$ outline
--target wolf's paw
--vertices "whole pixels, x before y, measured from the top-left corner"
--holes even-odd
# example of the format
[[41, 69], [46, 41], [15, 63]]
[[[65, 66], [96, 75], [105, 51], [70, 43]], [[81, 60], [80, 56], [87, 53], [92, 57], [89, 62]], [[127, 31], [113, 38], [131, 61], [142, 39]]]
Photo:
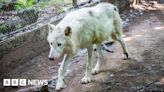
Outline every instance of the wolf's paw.
[[65, 85], [64, 81], [58, 81], [56, 86], [55, 90], [60, 90], [66, 87], [66, 83]]
[[123, 60], [127, 60], [129, 58], [128, 53], [124, 53], [122, 56]]
[[100, 73], [100, 69], [95, 67], [92, 71], [92, 75], [96, 75], [96, 74]]
[[86, 84], [90, 82], [91, 82], [91, 77], [84, 76], [81, 81], [82, 84]]

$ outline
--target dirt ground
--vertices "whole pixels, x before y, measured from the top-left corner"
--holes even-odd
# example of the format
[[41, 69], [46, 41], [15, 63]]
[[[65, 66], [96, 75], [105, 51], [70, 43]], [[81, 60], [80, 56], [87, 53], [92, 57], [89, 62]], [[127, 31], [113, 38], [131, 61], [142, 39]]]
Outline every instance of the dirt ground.
[[[122, 57], [122, 50], [120, 44], [117, 42], [109, 48], [114, 51], [114, 53], [104, 52], [104, 62], [102, 68], [102, 72], [96, 75], [93, 75], [93, 81], [88, 84], [81, 84], [80, 82], [84, 75], [86, 60], [86, 53], [78, 57], [70, 64], [66, 73], [65, 80], [67, 87], [59, 92], [164, 92], [164, 7], [157, 10], [151, 10], [146, 12], [141, 16], [134, 19], [130, 21], [129, 25], [124, 29], [124, 39], [128, 47], [130, 59], [126, 60], [122, 60], [121, 55]], [[47, 59], [48, 51], [47, 51], [36, 57], [31, 59], [30, 61], [23, 65], [4, 75], [3, 77], [7, 76], [12, 78], [41, 79], [51, 79], [57, 77], [57, 70], [59, 66], [57, 61], [52, 62]], [[10, 87], [6, 88], [2, 87], [2, 92], [9, 92], [20, 91], [32, 92], [35, 90], [32, 88], [26, 89], [27, 87], [14, 88]], [[54, 86], [48, 89], [53, 92], [54, 92]], [[95, 53], [94, 62], [96, 62], [97, 58]]]

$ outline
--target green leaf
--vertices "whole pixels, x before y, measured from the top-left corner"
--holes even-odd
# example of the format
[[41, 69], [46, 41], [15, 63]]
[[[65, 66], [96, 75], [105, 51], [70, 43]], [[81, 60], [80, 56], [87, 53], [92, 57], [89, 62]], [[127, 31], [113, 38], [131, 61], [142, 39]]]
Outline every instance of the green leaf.
[[18, 12], [22, 7], [20, 5], [15, 5], [15, 8]]
[[34, 2], [34, 0], [28, 0], [27, 3], [27, 8], [33, 7], [32, 6]]

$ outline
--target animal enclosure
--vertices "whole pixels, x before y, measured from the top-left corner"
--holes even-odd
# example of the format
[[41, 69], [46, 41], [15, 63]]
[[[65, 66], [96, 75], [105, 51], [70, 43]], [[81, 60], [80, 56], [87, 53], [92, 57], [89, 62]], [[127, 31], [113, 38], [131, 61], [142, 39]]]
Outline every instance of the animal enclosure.
[[[135, 8], [131, 7], [129, 0], [103, 0], [114, 4], [119, 8], [119, 12], [122, 20], [123, 32], [123, 38], [127, 44], [130, 59], [126, 60], [121, 59], [122, 52], [121, 45], [117, 42], [107, 48], [113, 51], [113, 53], [110, 53], [103, 50], [104, 59], [103, 68], [100, 74], [93, 75], [93, 81], [88, 84], [81, 84], [80, 82], [84, 75], [85, 71], [85, 67], [87, 59], [87, 53], [85, 49], [82, 50], [77, 54], [69, 65], [67, 70], [65, 74], [65, 80], [67, 87], [60, 92], [118, 92], [126, 91], [131, 92], [146, 92], [144, 91], [153, 92], [163, 92], [164, 90], [164, 47], [163, 39], [164, 35], [164, 10], [164, 0], [138, 0], [142, 1], [135, 5]], [[51, 23], [57, 25], [63, 17], [72, 10], [80, 9], [78, 8], [91, 7], [96, 5], [101, 2], [93, 2], [97, 0], [78, 0], [77, 5], [73, 6], [73, 1], [69, 0], [1, 0], [0, 3], [0, 71], [0, 92], [33, 92], [37, 91], [44, 92], [54, 92], [55, 90], [57, 79], [57, 74], [61, 59], [60, 58], [54, 61], [50, 61], [48, 58], [49, 50], [50, 48], [47, 39], [48, 32], [48, 28], [47, 24]], [[48, 80], [48, 85], [42, 85], [38, 86], [34, 85], [20, 86], [4, 86], [3, 79], [27, 79]], [[17, 1], [34, 1], [33, 4], [27, 2], [22, 5], [19, 10], [14, 9]], [[93, 61], [93, 65], [95, 65], [98, 58], [96, 52], [94, 51]]]

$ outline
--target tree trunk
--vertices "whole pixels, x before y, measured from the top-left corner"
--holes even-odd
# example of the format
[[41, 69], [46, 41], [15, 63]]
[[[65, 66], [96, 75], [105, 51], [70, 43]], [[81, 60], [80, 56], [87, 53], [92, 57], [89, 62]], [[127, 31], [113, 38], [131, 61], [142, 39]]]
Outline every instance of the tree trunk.
[[131, 7], [134, 8], [142, 2], [142, 0], [132, 0], [131, 3]]
[[73, 7], [77, 7], [77, 0], [73, 0]]
[[99, 0], [102, 2], [107, 2], [111, 3], [115, 5], [119, 8], [119, 11], [122, 11], [130, 6], [130, 0]]

